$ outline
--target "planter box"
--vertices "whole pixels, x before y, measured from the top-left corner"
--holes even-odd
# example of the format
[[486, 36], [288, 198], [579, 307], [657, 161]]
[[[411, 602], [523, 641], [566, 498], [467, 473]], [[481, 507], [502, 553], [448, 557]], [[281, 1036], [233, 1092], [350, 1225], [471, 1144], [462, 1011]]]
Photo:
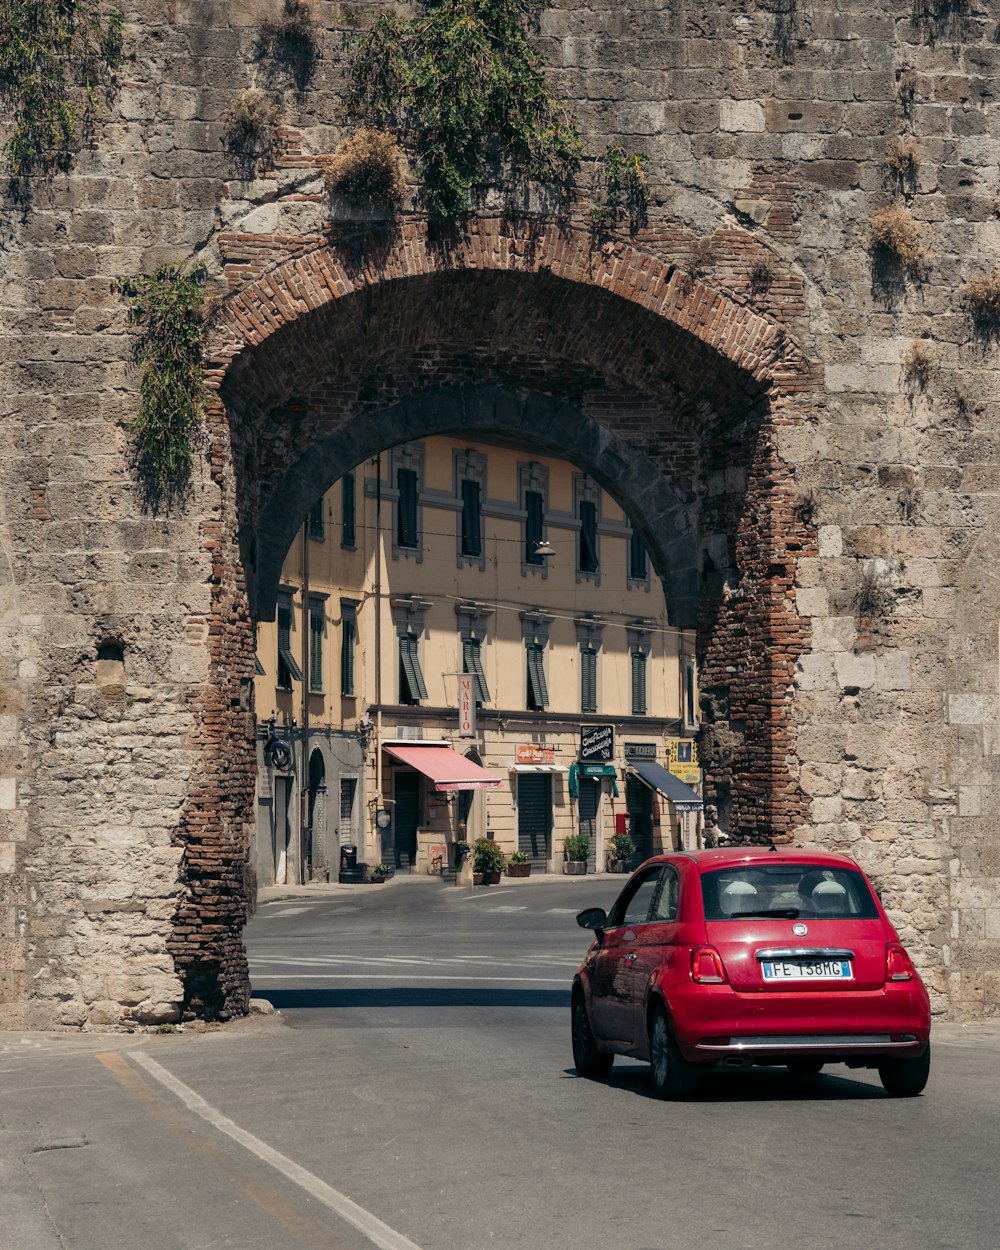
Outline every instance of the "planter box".
[[568, 875], [585, 875], [587, 871], [587, 861], [572, 861], [568, 860], [564, 862], [564, 872]]
[[514, 863], [507, 866], [507, 876], [513, 878], [518, 878], [529, 877], [531, 870], [531, 863]]
[[628, 870], [626, 861], [620, 860], [608, 860], [608, 871], [612, 873], [625, 874]]
[[485, 872], [482, 874], [483, 878], [483, 884], [488, 885], [492, 885], [499, 884], [501, 879], [501, 871], [494, 871], [492, 872]]

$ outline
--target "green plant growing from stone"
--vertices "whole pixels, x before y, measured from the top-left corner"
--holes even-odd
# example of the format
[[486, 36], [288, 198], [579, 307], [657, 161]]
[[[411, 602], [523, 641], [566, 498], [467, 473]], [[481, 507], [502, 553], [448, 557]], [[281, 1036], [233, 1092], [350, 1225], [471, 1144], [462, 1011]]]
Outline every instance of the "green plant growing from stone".
[[491, 167], [499, 167], [500, 178], [527, 179], [558, 183], [566, 195], [579, 164], [580, 142], [573, 119], [547, 94], [540, 57], [530, 46], [526, 24], [532, 7], [528, 0], [440, 0], [409, 21], [394, 13], [384, 14], [358, 42], [348, 104], [376, 128], [396, 130], [403, 144], [414, 151], [431, 214], [449, 220], [470, 209], [474, 189], [485, 180]]
[[754, 262], [748, 275], [749, 287], [751, 294], [759, 297], [767, 294], [773, 284], [775, 275], [772, 267], [768, 260], [762, 258]]
[[596, 167], [590, 217], [592, 230], [601, 233], [614, 229], [623, 215], [627, 217], [630, 231], [634, 233], [646, 223], [650, 196], [647, 169], [649, 157], [639, 151], [627, 151], [622, 146], [613, 145], [606, 148]]
[[118, 285], [127, 302], [129, 324], [139, 330], [133, 352], [141, 375], [139, 413], [128, 425], [137, 465], [153, 498], [180, 492], [188, 480], [193, 459], [193, 438], [201, 419], [206, 398], [202, 361], [206, 274], [201, 266], [186, 270], [180, 266], [163, 265], [149, 275], [123, 281]]
[[115, 8], [104, 13], [96, 0], [2, 0], [0, 7], [0, 94], [7, 102], [14, 126], [2, 152], [16, 190], [27, 195], [27, 180], [40, 171], [46, 173], [68, 169], [101, 102], [101, 95], [114, 90], [114, 71], [122, 61], [124, 15]]
[[872, 623], [885, 618], [892, 612], [895, 604], [895, 597], [886, 575], [873, 565], [866, 565], [861, 572], [852, 599], [852, 606], [856, 616], [861, 622]]

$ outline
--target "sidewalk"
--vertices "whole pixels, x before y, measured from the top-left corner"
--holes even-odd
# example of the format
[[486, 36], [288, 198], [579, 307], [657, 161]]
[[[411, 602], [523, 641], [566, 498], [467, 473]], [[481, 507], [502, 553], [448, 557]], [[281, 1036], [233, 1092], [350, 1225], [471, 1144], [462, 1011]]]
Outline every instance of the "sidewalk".
[[[381, 888], [400, 886], [412, 886], [415, 882], [446, 889], [462, 889], [484, 891], [516, 887], [558, 883], [568, 887], [595, 882], [624, 884], [629, 874], [615, 874], [604, 872], [595, 872], [582, 875], [568, 875], [560, 872], [550, 873], [542, 872], [519, 878], [502, 877], [499, 885], [475, 886], [445, 882], [437, 875], [414, 873], [398, 873], [387, 880]], [[367, 883], [312, 882], [300, 885], [280, 885], [260, 887], [258, 891], [258, 905], [289, 898], [313, 898], [372, 891], [375, 887]]]

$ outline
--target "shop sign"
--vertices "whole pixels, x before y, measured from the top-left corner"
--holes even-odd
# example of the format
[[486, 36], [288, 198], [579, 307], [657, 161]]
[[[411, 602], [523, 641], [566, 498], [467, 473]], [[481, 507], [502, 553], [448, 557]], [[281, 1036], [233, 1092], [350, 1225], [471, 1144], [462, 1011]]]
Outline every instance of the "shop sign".
[[580, 732], [580, 745], [579, 758], [581, 762], [611, 762], [614, 757], [614, 728], [610, 725], [600, 725], [596, 726], [582, 726]]
[[679, 738], [668, 738], [666, 743], [667, 747], [667, 766], [669, 771], [690, 786], [695, 787], [700, 785], [702, 779], [696, 744], [693, 739]]
[[517, 763], [526, 764], [554, 764], [555, 748], [550, 746], [535, 744], [520, 744], [516, 746], [515, 757]]
[[653, 742], [624, 742], [624, 759], [629, 760], [656, 760], [657, 744]]
[[459, 739], [473, 739], [476, 735], [476, 705], [473, 688], [473, 674], [460, 674], [459, 679]]

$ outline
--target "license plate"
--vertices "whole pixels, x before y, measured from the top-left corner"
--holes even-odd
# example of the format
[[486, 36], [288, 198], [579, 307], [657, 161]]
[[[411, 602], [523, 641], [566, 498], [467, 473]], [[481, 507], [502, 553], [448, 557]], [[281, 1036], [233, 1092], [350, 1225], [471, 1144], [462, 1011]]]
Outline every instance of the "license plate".
[[785, 959], [783, 960], [765, 960], [761, 962], [763, 979], [769, 981], [812, 980], [852, 980], [851, 964], [849, 960], [832, 959], [828, 960], [816, 959]]

